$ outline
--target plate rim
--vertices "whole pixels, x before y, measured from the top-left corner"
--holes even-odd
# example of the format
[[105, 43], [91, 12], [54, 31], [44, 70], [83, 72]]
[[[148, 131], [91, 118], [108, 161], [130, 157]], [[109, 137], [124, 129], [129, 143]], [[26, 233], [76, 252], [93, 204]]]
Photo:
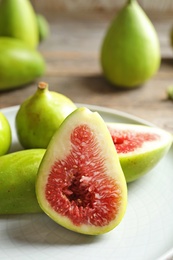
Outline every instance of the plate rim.
[[[136, 123], [140, 123], [141, 124], [150, 126], [155, 127], [157, 127], [157, 125], [146, 120], [142, 118], [127, 112], [120, 110], [103, 106], [97, 105], [88, 104], [84, 103], [75, 103], [77, 107], [86, 107], [92, 110], [92, 111], [94, 110], [98, 112], [107, 113], [111, 114], [125, 118], [127, 118], [131, 120], [136, 121]], [[0, 109], [1, 112], [6, 113], [13, 112], [13, 110], [17, 111], [19, 109], [20, 105], [16, 105], [12, 106], [6, 107]]]

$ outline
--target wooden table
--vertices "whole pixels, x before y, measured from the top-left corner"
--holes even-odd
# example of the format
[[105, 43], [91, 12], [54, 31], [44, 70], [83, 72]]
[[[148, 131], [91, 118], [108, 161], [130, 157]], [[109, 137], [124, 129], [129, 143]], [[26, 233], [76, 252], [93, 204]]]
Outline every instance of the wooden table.
[[160, 41], [162, 57], [162, 61], [161, 66], [157, 74], [147, 82], [140, 87], [132, 90], [118, 90], [110, 85], [103, 77], [101, 71], [99, 61], [99, 52], [100, 46], [103, 36], [112, 16], [99, 13], [98, 14], [72, 15], [68, 14], [46, 15], [50, 24], [51, 32], [48, 39], [39, 46], [39, 50], [45, 58], [47, 66], [45, 75], [34, 82], [26, 86], [19, 89], [3, 92], [0, 93], [0, 108], [21, 104], [27, 97], [33, 94], [39, 81], [44, 81], [48, 82], [51, 90], [59, 92], [66, 95], [75, 102], [80, 103], [91, 104], [108, 107], [130, 113], [149, 121], [169, 131], [173, 132], [173, 101], [167, 99], [167, 87], [173, 83], [173, 51], [169, 42], [169, 30], [173, 23], [172, 15], [166, 14], [162, 15], [158, 14], [150, 15], [152, 20], [158, 33]]

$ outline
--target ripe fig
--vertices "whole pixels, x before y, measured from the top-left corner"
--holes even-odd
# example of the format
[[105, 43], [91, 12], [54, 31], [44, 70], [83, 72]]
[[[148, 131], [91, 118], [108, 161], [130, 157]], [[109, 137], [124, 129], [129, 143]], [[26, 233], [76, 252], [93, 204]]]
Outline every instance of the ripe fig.
[[37, 78], [43, 75], [45, 71], [45, 62], [43, 58], [39, 52], [29, 47], [21, 41], [17, 39], [6, 37], [0, 37], [0, 91], [5, 90], [21, 87], [31, 82]]
[[37, 47], [39, 40], [38, 35], [38, 31], [37, 22], [34, 10], [29, 0], [1, 0], [0, 3], [0, 36], [5, 36], [18, 39], [22, 41], [29, 46], [33, 48]]
[[39, 82], [37, 91], [33, 95], [25, 100], [21, 105], [17, 113], [16, 118], [16, 129], [19, 140], [21, 144], [24, 148], [46, 148], [51, 138], [54, 133], [59, 127], [62, 122], [70, 113], [76, 109], [76, 105], [67, 97], [57, 92], [49, 91], [47, 83]]
[[169, 85], [167, 88], [167, 91], [166, 89], [168, 99], [173, 100], [173, 85]]
[[112, 137], [114, 143], [120, 160], [121, 166], [125, 175], [126, 181], [129, 182], [136, 180], [153, 169], [168, 152], [172, 144], [173, 140], [173, 136], [168, 132], [162, 129], [156, 127], [152, 127], [141, 125], [130, 124], [116, 123], [107, 123], [108, 128]]
[[12, 139], [12, 135], [10, 125], [7, 119], [4, 114], [0, 112], [0, 156], [6, 154], [9, 150], [11, 145]]
[[44, 18], [46, 17], [40, 14], [36, 14], [37, 23], [38, 27], [39, 38], [39, 42], [41, 42], [45, 40], [48, 36], [50, 31], [49, 26], [49, 24], [46, 18]]
[[25, 150], [19, 151], [5, 155], [0, 157], [0, 182], [1, 186], [0, 191], [0, 214], [11, 214], [32, 213], [40, 212], [42, 211], [38, 204], [36, 197], [35, 190], [35, 182], [38, 169], [39, 166], [45, 152], [45, 149], [32, 149], [30, 150]]
[[127, 186], [113, 142], [105, 123], [98, 113], [92, 112], [87, 108], [81, 107], [72, 112], [63, 122], [52, 138], [47, 149], [39, 168], [36, 183], [36, 195], [39, 203], [44, 212], [57, 223], [73, 231], [85, 234], [96, 235], [102, 234], [111, 230], [117, 226], [121, 221], [125, 213], [127, 200]]
[[153, 25], [140, 6], [136, 0], [127, 0], [125, 5], [111, 23], [106, 33], [102, 44], [100, 53], [101, 65], [105, 78], [111, 83], [116, 86], [125, 88], [129, 88], [138, 87], [153, 76], [157, 71], [160, 65], [161, 56], [160, 51], [159, 41], [156, 30]]
[[169, 34], [170, 41], [170, 45], [172, 49], [173, 47], [173, 26], [171, 26], [170, 31], [170, 36]]

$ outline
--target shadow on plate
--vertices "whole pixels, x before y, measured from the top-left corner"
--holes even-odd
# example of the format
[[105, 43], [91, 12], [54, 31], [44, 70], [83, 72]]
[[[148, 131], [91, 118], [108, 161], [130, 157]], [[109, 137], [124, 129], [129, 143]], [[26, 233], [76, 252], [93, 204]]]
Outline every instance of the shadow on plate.
[[[80, 234], [69, 230], [61, 226], [56, 223], [43, 213], [38, 214], [14, 215], [5, 215], [0, 217], [1, 221], [5, 221], [4, 226], [4, 236], [10, 238], [8, 239], [14, 241], [20, 244], [49, 245], [77, 245], [88, 244], [92, 243], [97, 242], [101, 239], [101, 236], [92, 236]], [[2, 230], [1, 233], [2, 235]]]

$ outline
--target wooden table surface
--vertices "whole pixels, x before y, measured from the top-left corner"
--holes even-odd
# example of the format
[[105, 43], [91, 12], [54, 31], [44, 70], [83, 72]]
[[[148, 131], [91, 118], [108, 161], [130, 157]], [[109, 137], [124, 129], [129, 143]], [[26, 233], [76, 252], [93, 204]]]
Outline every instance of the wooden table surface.
[[99, 51], [103, 36], [112, 16], [99, 13], [95, 14], [76, 15], [68, 14], [46, 15], [50, 25], [50, 36], [38, 47], [45, 59], [47, 66], [45, 75], [24, 87], [17, 89], [0, 93], [0, 109], [20, 104], [29, 96], [35, 92], [37, 85], [39, 81], [44, 81], [48, 83], [50, 90], [59, 92], [71, 98], [74, 102], [88, 104], [97, 105], [123, 111], [134, 115], [140, 117], [153, 123], [160, 127], [173, 132], [173, 101], [167, 99], [167, 89], [169, 85], [173, 84], [173, 50], [170, 45], [169, 38], [169, 31], [173, 23], [172, 14], [155, 14], [150, 16], [159, 36], [161, 48], [162, 60], [160, 68], [156, 75], [140, 87], [132, 90], [119, 90], [109, 84], [102, 75], [99, 62]]

